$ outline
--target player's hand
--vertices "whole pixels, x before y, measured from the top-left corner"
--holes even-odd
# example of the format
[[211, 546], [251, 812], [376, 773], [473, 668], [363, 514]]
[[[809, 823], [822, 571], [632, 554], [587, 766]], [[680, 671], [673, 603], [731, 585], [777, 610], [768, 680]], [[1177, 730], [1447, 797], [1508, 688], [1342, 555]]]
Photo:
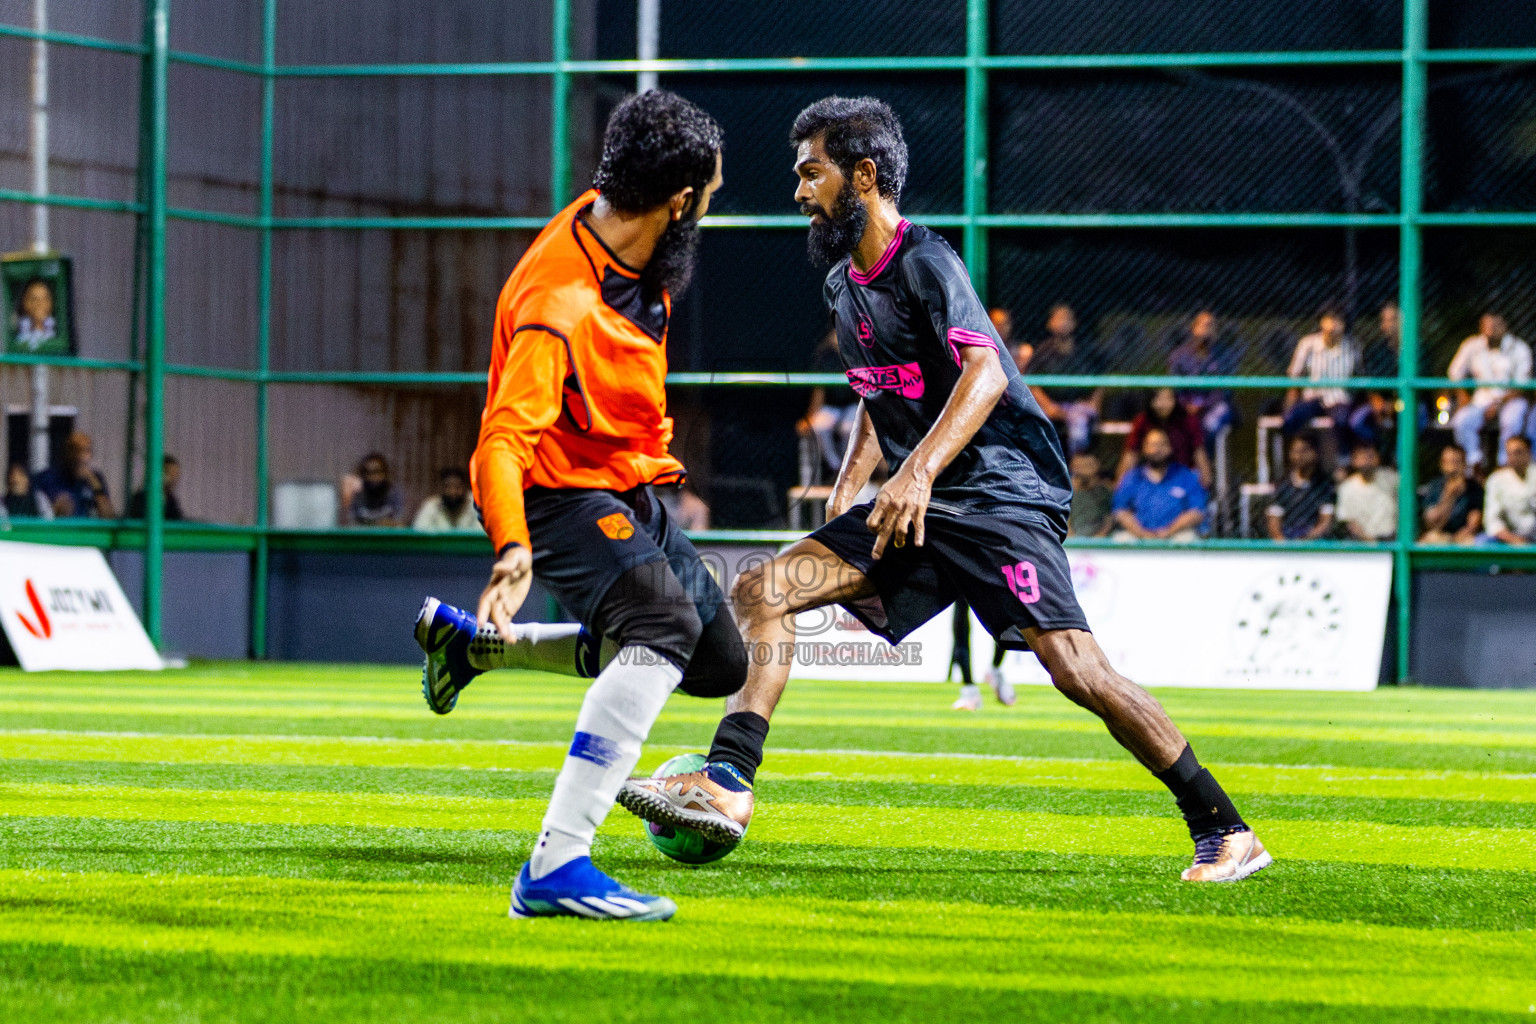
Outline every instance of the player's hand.
[[866, 523], [877, 535], [871, 556], [878, 559], [882, 556], [888, 542], [899, 548], [904, 547], [910, 533], [916, 546], [923, 547], [925, 519], [931, 491], [931, 482], [911, 471], [909, 460], [881, 489], [875, 500], [873, 509]]
[[482, 623], [489, 621], [494, 624], [503, 639], [509, 643], [516, 642], [512, 630], [512, 620], [528, 595], [532, 580], [531, 567], [531, 552], [525, 547], [517, 545], [510, 548], [494, 565], [490, 580], [483, 592], [477, 610], [477, 620]]

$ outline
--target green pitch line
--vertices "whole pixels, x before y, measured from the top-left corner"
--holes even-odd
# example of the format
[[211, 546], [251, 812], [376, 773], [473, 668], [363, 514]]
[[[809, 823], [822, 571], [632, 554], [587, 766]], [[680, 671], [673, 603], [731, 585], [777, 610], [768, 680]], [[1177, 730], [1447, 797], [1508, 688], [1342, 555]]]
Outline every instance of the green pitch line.
[[[1223, 998], [1350, 1007], [1424, 1007], [1515, 1013], [1536, 999], [1536, 982], [1528, 972], [1536, 941], [1531, 933], [1445, 932], [1303, 921], [1190, 918], [1168, 915], [1021, 910], [909, 901], [900, 904], [761, 899], [698, 899], [672, 928], [594, 927], [571, 921], [507, 922], [504, 889], [481, 887], [319, 883], [259, 878], [5, 872], [0, 887], [29, 894], [25, 905], [0, 917], [0, 939], [125, 951], [309, 957], [486, 964], [543, 969], [578, 968], [592, 975], [632, 973], [639, 962], [651, 973], [727, 986], [737, 978], [773, 979], [781, 983], [855, 981], [893, 987], [1043, 991], [1199, 998], [1210, 996], [1212, 972], [1219, 972]], [[752, 956], [722, 956], [732, 949], [751, 950]], [[1478, 985], [1457, 983], [1475, 973]]]

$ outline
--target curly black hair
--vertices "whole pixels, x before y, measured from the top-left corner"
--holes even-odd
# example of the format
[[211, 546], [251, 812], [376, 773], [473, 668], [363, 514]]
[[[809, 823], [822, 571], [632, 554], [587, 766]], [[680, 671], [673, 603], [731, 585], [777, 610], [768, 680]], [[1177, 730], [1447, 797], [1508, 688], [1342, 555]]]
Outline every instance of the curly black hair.
[[790, 134], [791, 145], [797, 145], [820, 136], [828, 158], [848, 177], [859, 162], [867, 158], [875, 163], [877, 189], [881, 195], [893, 201], [899, 201], [908, 170], [908, 154], [900, 121], [889, 105], [873, 97], [850, 98], [830, 96], [811, 104], [798, 114]]
[[722, 144], [722, 130], [712, 117], [692, 103], [670, 91], [655, 89], [627, 98], [614, 109], [606, 126], [601, 157], [592, 183], [613, 206], [628, 214], [653, 209], [684, 188], [694, 187], [696, 199], [712, 179], [716, 168], [716, 155]]

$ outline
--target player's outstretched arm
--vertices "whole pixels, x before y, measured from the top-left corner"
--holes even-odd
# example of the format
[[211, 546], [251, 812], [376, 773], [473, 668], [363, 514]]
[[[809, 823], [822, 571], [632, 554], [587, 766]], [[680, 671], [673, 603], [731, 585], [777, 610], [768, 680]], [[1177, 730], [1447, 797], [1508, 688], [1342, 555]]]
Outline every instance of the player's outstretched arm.
[[881, 458], [881, 454], [873, 425], [861, 399], [859, 406], [859, 413], [853, 430], [832, 493], [827, 502], [826, 517], [830, 520], [840, 515], [852, 506], [857, 495], [865, 486]]
[[872, 554], [880, 558], [888, 542], [903, 547], [910, 529], [917, 547], [924, 544], [924, 521], [933, 482], [976, 434], [1008, 386], [996, 349], [969, 345], [961, 350], [962, 373], [943, 409], [930, 430], [879, 493], [867, 524], [877, 535]]
[[477, 610], [477, 621], [492, 622], [504, 639], [513, 642], [512, 620], [528, 595], [532, 583], [531, 554], [528, 548], [518, 544], [508, 548], [493, 566], [491, 577], [481, 596]]

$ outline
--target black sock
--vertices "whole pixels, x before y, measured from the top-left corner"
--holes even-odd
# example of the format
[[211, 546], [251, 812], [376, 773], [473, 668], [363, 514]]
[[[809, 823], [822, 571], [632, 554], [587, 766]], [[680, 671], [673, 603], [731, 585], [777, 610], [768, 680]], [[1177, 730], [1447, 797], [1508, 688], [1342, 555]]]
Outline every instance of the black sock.
[[728, 762], [736, 768], [750, 785], [753, 781], [763, 759], [763, 748], [769, 729], [769, 721], [754, 712], [738, 712], [725, 716], [718, 727], [707, 758], [707, 762]]
[[1172, 793], [1193, 837], [1220, 829], [1247, 828], [1229, 797], [1208, 770], [1202, 767], [1187, 743], [1178, 759], [1166, 771], [1155, 773], [1156, 777], [1167, 786]]

